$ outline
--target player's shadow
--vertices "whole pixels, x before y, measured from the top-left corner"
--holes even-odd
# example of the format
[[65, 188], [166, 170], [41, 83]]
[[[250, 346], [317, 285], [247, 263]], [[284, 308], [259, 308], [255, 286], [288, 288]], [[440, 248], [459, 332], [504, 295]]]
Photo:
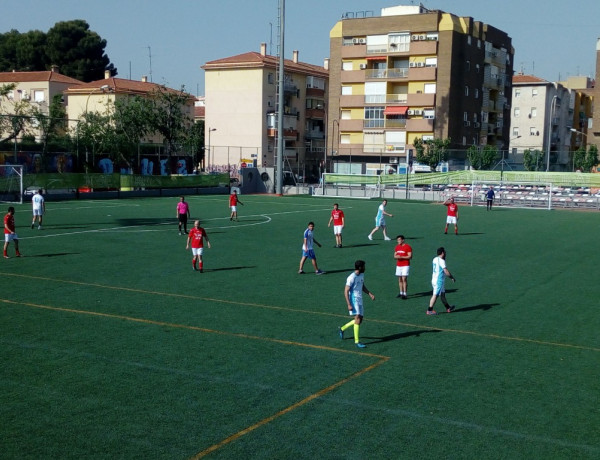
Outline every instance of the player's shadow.
[[458, 236], [464, 236], [479, 235], [486, 234], [482, 232], [462, 232], [457, 235]]
[[51, 253], [43, 254], [29, 255], [25, 257], [29, 257], [34, 258], [45, 257], [54, 257], [72, 255], [79, 255], [80, 253], [69, 252], [65, 252], [63, 253]]
[[326, 274], [341, 273], [348, 273], [354, 271], [354, 268], [345, 268], [347, 269], [330, 270], [326, 270]]
[[59, 230], [57, 229], [64, 230], [68, 230], [83, 229], [90, 228], [87, 226], [57, 226], [51, 225], [53, 226], [45, 226], [44, 225], [43, 230], [47, 230], [51, 229], [52, 230]]
[[363, 243], [365, 244], [360, 244], [346, 245], [344, 244], [342, 248], [355, 248], [369, 246], [373, 246], [373, 244], [371, 243]]
[[226, 267], [210, 269], [204, 269], [204, 273], [208, 272], [227, 271], [234, 270], [253, 269], [257, 267], [255, 266], [237, 266], [235, 267]]
[[406, 338], [414, 336], [414, 337], [418, 337], [422, 334], [429, 333], [438, 333], [443, 331], [436, 329], [428, 329], [424, 330], [419, 330], [400, 333], [390, 335], [381, 337], [371, 337], [363, 336], [363, 339], [367, 339], [369, 340], [368, 344], [372, 344], [392, 341]]
[[485, 304], [480, 304], [467, 307], [458, 308], [453, 311], [452, 314], [464, 312], [466, 312], [478, 310], [482, 310], [486, 311], [490, 310], [494, 307], [499, 305], [501, 304], [495, 303], [483, 303]]
[[[413, 294], [409, 294], [408, 297], [409, 298], [429, 297], [431, 297], [432, 293], [431, 289], [430, 291], [421, 292]], [[446, 289], [445, 292], [448, 293], [452, 293], [457, 291], [459, 289]]]

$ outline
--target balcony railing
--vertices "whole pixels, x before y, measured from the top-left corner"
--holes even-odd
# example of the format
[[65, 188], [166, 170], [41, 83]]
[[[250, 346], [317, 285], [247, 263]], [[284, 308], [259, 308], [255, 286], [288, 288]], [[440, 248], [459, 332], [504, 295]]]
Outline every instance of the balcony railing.
[[374, 79], [397, 78], [408, 78], [408, 68], [393, 68], [391, 69], [372, 69], [366, 70], [365, 75], [366, 79]]
[[393, 119], [387, 118], [385, 124], [385, 128], [405, 128], [406, 126], [407, 121], [404, 117], [404, 119]]

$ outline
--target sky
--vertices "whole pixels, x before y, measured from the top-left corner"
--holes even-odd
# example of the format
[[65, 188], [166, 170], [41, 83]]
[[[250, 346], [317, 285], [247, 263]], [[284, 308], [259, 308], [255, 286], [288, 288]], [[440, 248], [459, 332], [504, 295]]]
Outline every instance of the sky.
[[[197, 96], [204, 96], [204, 75], [201, 66], [210, 61], [251, 51], [260, 51], [260, 42], [266, 42], [269, 54], [276, 54], [278, 41], [278, 0], [105, 0], [98, 2], [75, 0], [21, 0], [9, 8], [5, 6], [0, 17], [0, 32], [39, 30], [47, 32], [56, 22], [83, 18], [107, 43], [106, 53], [119, 72], [117, 77], [138, 80], [145, 74], [150, 81], [178, 89], [183, 85], [188, 92]], [[438, 9], [460, 16], [468, 16], [508, 33], [515, 49], [515, 70], [551, 81], [563, 80], [570, 76], [582, 75], [594, 78], [597, 40], [600, 35], [600, 1], [528, 0], [423, 0], [421, 4], [430, 9]], [[291, 58], [293, 50], [298, 50], [300, 61], [322, 66], [329, 53], [329, 31], [345, 12], [371, 12], [378, 17], [382, 7], [417, 4], [408, 0], [285, 0], [285, 58]]]

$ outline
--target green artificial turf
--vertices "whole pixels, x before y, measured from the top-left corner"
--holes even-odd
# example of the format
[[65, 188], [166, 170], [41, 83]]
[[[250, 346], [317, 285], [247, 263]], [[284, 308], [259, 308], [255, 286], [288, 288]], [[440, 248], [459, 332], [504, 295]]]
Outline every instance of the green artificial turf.
[[[387, 222], [390, 237], [402, 233], [413, 249], [408, 300], [398, 299], [393, 254], [396, 241], [383, 241], [381, 231], [368, 241], [379, 201], [337, 198], [244, 196], [238, 222], [230, 222], [227, 196], [189, 196], [192, 218], [200, 218], [213, 246], [204, 250], [204, 273], [195, 272], [174, 218], [177, 198], [48, 202], [43, 231], [30, 229], [30, 206], [17, 206], [16, 221], [23, 258], [2, 259], [0, 306], [0, 418], [0, 453], [6, 459], [41, 458], [193, 458], [385, 458], [599, 458], [600, 452], [599, 366], [600, 356], [597, 255], [598, 212], [460, 207], [459, 235], [444, 235], [445, 208], [437, 203], [389, 201]], [[368, 347], [361, 351], [354, 346], [351, 327], [342, 342], [336, 329], [349, 320], [343, 295], [344, 283], [358, 258], [366, 261], [365, 283], [377, 299], [366, 299], [361, 339]], [[424, 315], [430, 296], [431, 262], [439, 245], [446, 247], [448, 267], [458, 281], [447, 281], [447, 297], [457, 310], [432, 317]], [[316, 222], [315, 237], [324, 247], [314, 249], [324, 276], [315, 276], [308, 261], [303, 275], [297, 275], [303, 232], [310, 220]], [[345, 213], [344, 247], [338, 250], [328, 223], [334, 200]]]

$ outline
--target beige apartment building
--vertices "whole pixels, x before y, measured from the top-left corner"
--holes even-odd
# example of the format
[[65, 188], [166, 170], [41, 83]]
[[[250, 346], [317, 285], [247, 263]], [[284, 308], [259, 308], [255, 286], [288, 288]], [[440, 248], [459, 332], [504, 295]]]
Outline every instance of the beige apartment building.
[[[205, 150], [206, 166], [207, 170], [232, 171], [244, 163], [261, 167], [273, 167], [276, 162], [278, 83], [278, 57], [267, 54], [267, 48], [264, 42], [260, 47], [260, 52], [250, 52], [208, 62], [202, 67], [205, 72]], [[283, 109], [284, 168], [302, 174], [314, 172], [318, 176], [318, 169], [325, 153], [325, 135], [328, 76], [327, 61], [323, 67], [299, 61], [298, 51], [293, 51], [293, 58], [284, 60], [284, 105]]]
[[[345, 15], [330, 31], [330, 92], [328, 116], [328, 129], [335, 137], [333, 169], [344, 172], [359, 173], [396, 170], [397, 165], [406, 164], [415, 139], [451, 138], [451, 149], [464, 150], [471, 145], [508, 146], [512, 68], [514, 52], [510, 37], [504, 32], [469, 17], [460, 17], [438, 10], [429, 10], [421, 6], [397, 6], [382, 9], [380, 16], [354, 18], [352, 14]], [[449, 167], [462, 168], [465, 162], [459, 158]]]
[[[49, 106], [56, 95], [61, 95], [67, 88], [81, 85], [83, 82], [59, 73], [59, 69], [54, 65], [50, 71], [15, 72], [0, 72], [0, 85], [15, 85], [15, 88], [8, 93], [7, 96], [0, 99], [0, 113], [4, 115], [10, 115], [15, 113], [15, 104], [21, 104], [25, 103], [37, 107], [42, 114], [48, 115], [49, 111]], [[28, 123], [27, 133], [35, 136], [39, 140], [40, 134], [39, 130], [35, 128], [34, 124]]]

